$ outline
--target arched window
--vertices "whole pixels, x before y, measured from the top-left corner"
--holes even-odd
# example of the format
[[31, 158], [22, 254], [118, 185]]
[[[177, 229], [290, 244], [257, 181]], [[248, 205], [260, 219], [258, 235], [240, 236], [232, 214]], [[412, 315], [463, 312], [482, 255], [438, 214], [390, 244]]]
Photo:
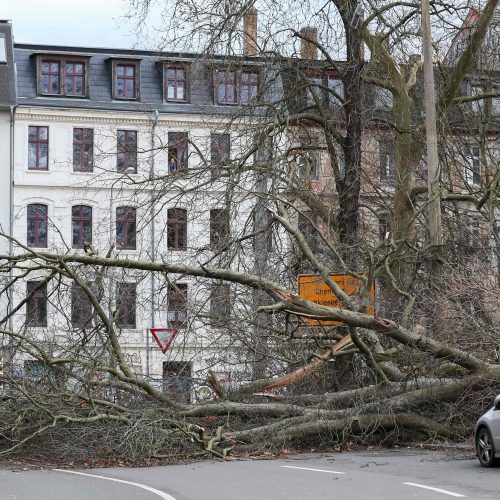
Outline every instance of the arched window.
[[136, 249], [136, 209], [132, 207], [118, 207], [116, 210], [116, 231], [117, 249]]
[[90, 244], [92, 243], [92, 207], [83, 205], [72, 206], [72, 244], [73, 248], [84, 248], [85, 243]]
[[48, 209], [47, 205], [41, 204], [29, 204], [27, 207], [27, 245], [33, 247], [47, 248], [48, 215]]

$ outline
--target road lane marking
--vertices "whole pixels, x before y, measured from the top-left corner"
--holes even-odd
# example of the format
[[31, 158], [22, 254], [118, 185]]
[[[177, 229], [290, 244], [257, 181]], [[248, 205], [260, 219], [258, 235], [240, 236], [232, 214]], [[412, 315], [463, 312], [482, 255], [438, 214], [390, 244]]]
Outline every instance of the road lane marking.
[[146, 485], [129, 481], [114, 478], [98, 475], [80, 472], [61, 469], [52, 469], [55, 471], [85, 476], [107, 480], [130, 485], [139, 488], [143, 489], [152, 493], [158, 496], [164, 500], [176, 500], [175, 498], [168, 494], [156, 489]]
[[282, 468], [296, 469], [303, 470], [319, 472], [335, 474], [345, 474], [345, 472], [334, 471], [328, 470], [319, 469], [302, 467], [295, 466], [291, 466], [283, 465]]
[[439, 488], [432, 487], [416, 483], [406, 482], [401, 484], [417, 487], [424, 489], [430, 490], [445, 494], [450, 496], [457, 497], [465, 498], [466, 496], [462, 494], [457, 493], [447, 490]]

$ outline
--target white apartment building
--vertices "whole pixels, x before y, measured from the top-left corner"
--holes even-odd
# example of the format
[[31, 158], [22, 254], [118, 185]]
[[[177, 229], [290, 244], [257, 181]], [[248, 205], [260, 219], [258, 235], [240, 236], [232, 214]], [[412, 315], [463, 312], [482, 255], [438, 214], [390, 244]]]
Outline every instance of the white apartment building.
[[[256, 201], [250, 185], [227, 197], [228, 181], [215, 179], [221, 166], [240, 153], [248, 137], [245, 124], [230, 121], [229, 114], [240, 104], [271, 97], [260, 93], [261, 64], [253, 57], [242, 57], [230, 71], [222, 61], [208, 61], [194, 55], [142, 51], [15, 44], [13, 49], [17, 75], [17, 105], [0, 112], [0, 126], [13, 131], [1, 137], [12, 137], [13, 194], [9, 199], [7, 182], [2, 182], [2, 215], [6, 228], [12, 219], [13, 252], [50, 251], [60, 254], [77, 252], [143, 260], [198, 264], [218, 259], [240, 267], [254, 265], [251, 252], [242, 259], [223, 248], [251, 218]], [[174, 374], [183, 398], [197, 396], [186, 381], [212, 369], [225, 382], [231, 378], [231, 356], [239, 357], [237, 345], [226, 351], [224, 360], [218, 357], [227, 340], [213, 316], [227, 316], [238, 292], [231, 285], [216, 285], [186, 277], [160, 277], [123, 270], [106, 273], [101, 297], [121, 329], [121, 341], [126, 358], [138, 373], [165, 387], [165, 379]], [[64, 337], [70, 343], [88, 329], [93, 307], [75, 286], [54, 295], [51, 283], [36, 290], [30, 302], [13, 318], [13, 329], [29, 327], [35, 336], [55, 345]], [[47, 274], [46, 270], [31, 275], [16, 287], [14, 303], [33, 291]], [[166, 327], [179, 331], [168, 350], [162, 352], [149, 329]], [[18, 375], [28, 376], [34, 368], [28, 359], [18, 360]], [[7, 151], [11, 142], [5, 141], [0, 152]], [[173, 332], [165, 332], [165, 343]], [[4, 26], [10, 34], [10, 23]], [[90, 284], [96, 276], [88, 276]]]

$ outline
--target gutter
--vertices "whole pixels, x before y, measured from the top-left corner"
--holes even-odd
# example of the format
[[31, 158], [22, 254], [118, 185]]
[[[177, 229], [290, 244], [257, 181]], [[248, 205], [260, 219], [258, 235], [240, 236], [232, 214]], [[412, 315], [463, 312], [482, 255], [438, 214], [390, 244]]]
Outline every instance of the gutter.
[[[13, 256], [13, 244], [14, 214], [14, 166], [15, 124], [15, 115], [18, 104], [9, 106], [10, 116], [10, 126], [9, 163], [10, 161], [9, 170], [9, 228], [8, 232], [9, 242], [9, 248], [8, 252], [9, 256]], [[7, 315], [11, 313], [13, 301], [13, 291], [11, 286], [9, 286], [7, 302]], [[13, 332], [13, 316], [10, 316], [8, 322], [8, 329]], [[9, 282], [12, 283], [13, 277], [13, 271], [11, 267], [9, 270]]]
[[[159, 117], [159, 111], [155, 109], [152, 121], [150, 141], [150, 167], [149, 178], [151, 183], [150, 192], [150, 221], [151, 225], [150, 240], [150, 251], [151, 261], [155, 262], [155, 246], [156, 242], [155, 225], [155, 198], [154, 185], [155, 149], [155, 132]], [[150, 291], [151, 309], [150, 328], [155, 328], [155, 317], [156, 313], [155, 302], [155, 272], [150, 272]], [[146, 377], [150, 378], [150, 332], [148, 327], [146, 334]]]

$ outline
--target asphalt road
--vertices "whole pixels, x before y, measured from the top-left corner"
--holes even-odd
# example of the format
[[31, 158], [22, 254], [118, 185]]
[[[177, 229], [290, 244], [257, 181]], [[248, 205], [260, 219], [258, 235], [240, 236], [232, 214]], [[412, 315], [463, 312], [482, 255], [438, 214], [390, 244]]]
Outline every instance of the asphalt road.
[[456, 498], [481, 499], [500, 499], [500, 467], [489, 469], [481, 468], [476, 460], [458, 460], [439, 453], [398, 449], [397, 450], [302, 456], [278, 460], [245, 460], [221, 463], [208, 461], [185, 465], [144, 468], [116, 468], [69, 471], [52, 470], [15, 472], [0, 468], [0, 500], [84, 500], [126, 500], [133, 499], [156, 500], [305, 500], [309, 499], [362, 500], [400, 500], [413, 499], [434, 500]]

